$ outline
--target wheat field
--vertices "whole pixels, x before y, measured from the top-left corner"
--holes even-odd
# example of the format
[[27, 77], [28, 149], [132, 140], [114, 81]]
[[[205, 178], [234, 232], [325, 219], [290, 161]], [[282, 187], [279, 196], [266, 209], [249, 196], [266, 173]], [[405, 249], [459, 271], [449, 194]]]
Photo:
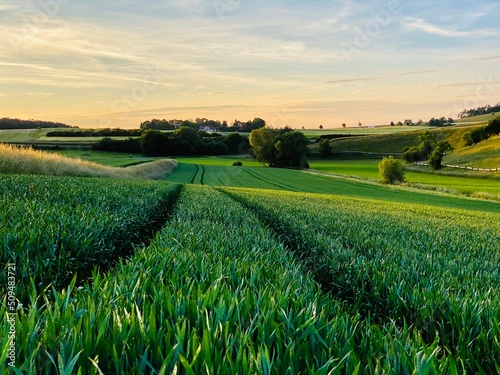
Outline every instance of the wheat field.
[[124, 168], [104, 166], [99, 164], [77, 159], [68, 158], [63, 156], [27, 148], [20, 148], [10, 145], [0, 144], [0, 173], [32, 174], [60, 176], [101, 177], [135, 179], [163, 179], [177, 167], [177, 161], [170, 159], [163, 159]]

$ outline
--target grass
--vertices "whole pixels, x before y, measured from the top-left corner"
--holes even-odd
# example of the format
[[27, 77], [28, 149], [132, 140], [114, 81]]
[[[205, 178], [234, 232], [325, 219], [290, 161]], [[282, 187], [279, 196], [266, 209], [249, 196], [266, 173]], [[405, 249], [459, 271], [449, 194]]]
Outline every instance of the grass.
[[427, 126], [369, 126], [357, 127], [335, 128], [325, 129], [321, 130], [317, 129], [296, 129], [302, 132], [309, 138], [313, 138], [317, 137], [321, 135], [330, 134], [338, 134], [367, 135], [371, 135], [388, 134], [409, 132], [419, 130], [425, 130], [430, 128]]
[[500, 344], [491, 340], [500, 334], [499, 321], [500, 294], [494, 285], [499, 285], [500, 246], [495, 239], [500, 233], [498, 215], [475, 213], [452, 209], [435, 209], [418, 204], [412, 205], [376, 202], [372, 200], [364, 200], [315, 195], [277, 192], [265, 194], [255, 190], [230, 189], [230, 194], [240, 201], [272, 229], [298, 257], [325, 292], [329, 293], [362, 316], [379, 325], [395, 322], [400, 327], [410, 324], [418, 330], [427, 343], [439, 342], [445, 352], [462, 361], [468, 372], [495, 372], [499, 367]]
[[162, 179], [176, 168], [177, 164], [175, 160], [167, 159], [159, 160], [149, 163], [131, 166], [126, 168], [109, 167], [87, 161], [68, 158], [63, 156], [51, 153], [29, 149], [20, 149], [16, 147], [0, 144], [0, 173], [7, 173], [34, 174], [60, 176], [104, 177], [115, 178], [138, 179]]
[[491, 114], [477, 115], [479, 116], [466, 117], [456, 120], [456, 122], [460, 124], [465, 123], [472, 123], [476, 124], [481, 123], [485, 123], [485, 124], [490, 120], [496, 116], [498, 116], [498, 114], [494, 114], [490, 113]]
[[[372, 182], [356, 180], [339, 177], [314, 174], [303, 171], [272, 168], [250, 167], [237, 167], [205, 166], [197, 164], [180, 163], [177, 171], [167, 177], [166, 181], [174, 183], [193, 184], [200, 184], [212, 186], [242, 187], [275, 190], [327, 194], [346, 197], [370, 198], [382, 201], [422, 204], [438, 207], [450, 207], [489, 212], [500, 212], [500, 203], [468, 199], [447, 194], [440, 194], [402, 187], [391, 187]], [[495, 187], [493, 184], [492, 191], [496, 191]]]
[[76, 159], [85, 160], [107, 166], [118, 167], [124, 167], [158, 159], [156, 158], [134, 154], [91, 150], [60, 150], [58, 151], [51, 151], [52, 153]]
[[443, 163], [451, 165], [470, 166], [481, 168], [500, 168], [500, 136], [495, 136], [474, 146], [464, 147], [444, 157]]
[[[500, 297], [498, 292], [500, 251], [497, 239], [500, 232], [498, 214], [404, 204], [361, 198], [250, 189], [219, 189], [191, 185], [184, 188], [169, 220], [152, 242], [105, 274], [95, 272], [87, 283], [77, 285], [75, 279], [62, 289], [29, 287], [30, 301], [17, 311], [16, 369], [11, 373], [139, 374], [199, 373], [216, 374], [353, 374], [357, 373], [418, 374], [496, 373], [500, 365], [499, 325]], [[78, 193], [86, 179], [68, 178], [68, 188], [49, 187], [61, 195]], [[5, 357], [9, 340], [0, 342], [0, 372], [7, 372]], [[69, 200], [57, 209], [64, 216], [75, 209]], [[112, 185], [123, 182], [113, 180], [91, 180], [108, 183], [110, 201], [114, 201]], [[44, 193], [47, 187], [35, 184], [30, 188]], [[48, 236], [42, 224], [34, 227], [43, 236]], [[0, 314], [6, 315], [5, 297], [0, 304]], [[137, 195], [137, 188], [131, 186], [129, 196]], [[10, 325], [3, 324], [4, 334]]]
[[41, 137], [46, 135], [49, 131], [56, 130], [54, 129], [40, 129], [42, 130], [34, 129], [25, 129], [23, 130], [0, 130], [0, 142], [8, 143], [10, 142], [14, 143], [18, 142], [23, 143], [27, 143], [31, 142], [34, 143]]
[[[80, 280], [90, 276], [93, 267], [108, 268], [121, 257], [127, 256], [134, 250], [133, 246], [147, 240], [156, 226], [164, 222], [165, 208], [176, 192], [170, 184], [147, 181], [129, 181], [104, 179], [11, 175], [0, 174], [0, 204], [3, 208], [0, 224], [1, 249], [0, 258], [2, 265], [13, 261], [17, 266], [17, 280], [19, 287], [17, 298], [25, 304], [29, 301], [27, 294], [30, 288], [30, 277], [39, 293], [49, 285], [59, 288], [66, 286], [77, 272]], [[3, 271], [0, 276], [5, 279]]]
[[[489, 178], [487, 178], [479, 172], [450, 172], [456, 175], [450, 175], [434, 173], [428, 168], [424, 167], [415, 167], [405, 173], [405, 178], [408, 183], [415, 185], [428, 185], [433, 187], [438, 190], [440, 188], [447, 189], [453, 192], [465, 193], [469, 195], [475, 193], [488, 193], [500, 196], [500, 185], [497, 179], [493, 177], [497, 174], [488, 174]], [[311, 168], [326, 173], [362, 178], [379, 181], [381, 180], [378, 168], [379, 160], [365, 159], [359, 160], [316, 160], [310, 162]]]

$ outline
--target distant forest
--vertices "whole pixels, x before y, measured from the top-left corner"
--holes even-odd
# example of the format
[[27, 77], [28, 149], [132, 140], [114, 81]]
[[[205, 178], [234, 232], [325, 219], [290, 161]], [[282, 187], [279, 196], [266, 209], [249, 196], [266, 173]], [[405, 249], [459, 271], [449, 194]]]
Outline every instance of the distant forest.
[[465, 110], [464, 110], [458, 114], [458, 118], [470, 117], [480, 115], [492, 113], [500, 112], [500, 103], [498, 103], [493, 106], [489, 105], [488, 105], [481, 107]]
[[48, 121], [28, 120], [15, 119], [7, 118], [0, 118], [0, 130], [13, 129], [26, 129], [49, 128], [74, 128], [71, 126], [66, 124]]

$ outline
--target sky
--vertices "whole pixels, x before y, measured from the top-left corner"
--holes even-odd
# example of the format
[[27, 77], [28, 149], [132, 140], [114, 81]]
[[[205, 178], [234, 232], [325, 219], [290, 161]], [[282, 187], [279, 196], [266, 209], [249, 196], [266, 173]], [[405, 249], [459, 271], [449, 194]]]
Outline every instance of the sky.
[[188, 119], [205, 118], [233, 123], [234, 119], [245, 121], [261, 116], [272, 127], [311, 128], [349, 126], [386, 124], [407, 119], [428, 121], [431, 117], [456, 117], [461, 110], [500, 102], [500, 2], [481, 0], [412, 1], [408, 0], [308, 0], [141, 0], [0, 0], [0, 117], [57, 121], [85, 128], [113, 127], [136, 128], [144, 121], [152, 119]]

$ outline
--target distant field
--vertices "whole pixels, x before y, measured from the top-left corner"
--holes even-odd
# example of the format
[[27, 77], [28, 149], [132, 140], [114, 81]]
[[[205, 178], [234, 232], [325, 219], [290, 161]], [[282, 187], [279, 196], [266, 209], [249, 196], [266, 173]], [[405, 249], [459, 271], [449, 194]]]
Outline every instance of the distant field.
[[208, 156], [206, 157], [179, 157], [176, 159], [180, 162], [194, 164], [212, 165], [217, 166], [231, 166], [235, 162], [241, 162], [245, 166], [253, 166], [251, 167], [263, 166], [254, 159], [250, 157], [221, 156]]
[[62, 150], [53, 152], [68, 157], [86, 160], [93, 162], [99, 163], [107, 166], [122, 167], [126, 166], [140, 163], [153, 160], [156, 160], [156, 158], [150, 157], [145, 157], [140, 155], [134, 154], [121, 153], [101, 151], [85, 150]]
[[466, 117], [456, 120], [457, 123], [476, 123], [474, 124], [480, 123], [487, 122], [491, 119], [499, 115], [498, 113], [493, 114], [488, 114], [470, 117]]
[[130, 138], [135, 138], [133, 137], [125, 136], [103, 137], [102, 136], [98, 137], [55, 137], [41, 136], [38, 140], [39, 142], [48, 143], [63, 143], [61, 142], [68, 143], [75, 143], [75, 144], [84, 142], [87, 143], [96, 143], [105, 138], [110, 138], [116, 140], [126, 140]]
[[34, 142], [40, 138], [44, 136], [50, 131], [55, 129], [41, 129], [40, 131], [36, 129], [30, 129], [28, 130], [0, 130], [0, 142]]
[[[472, 171], [466, 176], [450, 176], [433, 173], [424, 173], [430, 169], [425, 167], [421, 167], [422, 172], [417, 172], [407, 171], [405, 175], [407, 181], [414, 184], [422, 184], [454, 190], [465, 193], [482, 192], [500, 195], [500, 181], [497, 179], [492, 179], [477, 177], [475, 179]], [[380, 180], [378, 165], [379, 160], [373, 160], [368, 159], [364, 160], [326, 160], [310, 161], [311, 168], [328, 173], [378, 180]]]
[[307, 137], [312, 138], [327, 134], [343, 134], [362, 135], [385, 134], [389, 134], [413, 131], [420, 130], [427, 130], [430, 128], [427, 126], [377, 126], [375, 127], [354, 127], [338, 128], [322, 129], [324, 130], [316, 129], [296, 129], [299, 131], [303, 132]]
[[176, 171], [167, 177], [166, 181], [176, 183], [215, 186], [240, 187], [314, 193], [327, 194], [350, 197], [367, 198], [384, 201], [403, 203], [425, 204], [433, 206], [478, 210], [483, 210], [500, 213], [500, 203], [471, 200], [449, 195], [441, 195], [410, 189], [385, 186], [381, 184], [322, 175], [317, 175], [303, 171], [271, 168], [253, 167], [234, 167], [194, 164], [180, 162]]

